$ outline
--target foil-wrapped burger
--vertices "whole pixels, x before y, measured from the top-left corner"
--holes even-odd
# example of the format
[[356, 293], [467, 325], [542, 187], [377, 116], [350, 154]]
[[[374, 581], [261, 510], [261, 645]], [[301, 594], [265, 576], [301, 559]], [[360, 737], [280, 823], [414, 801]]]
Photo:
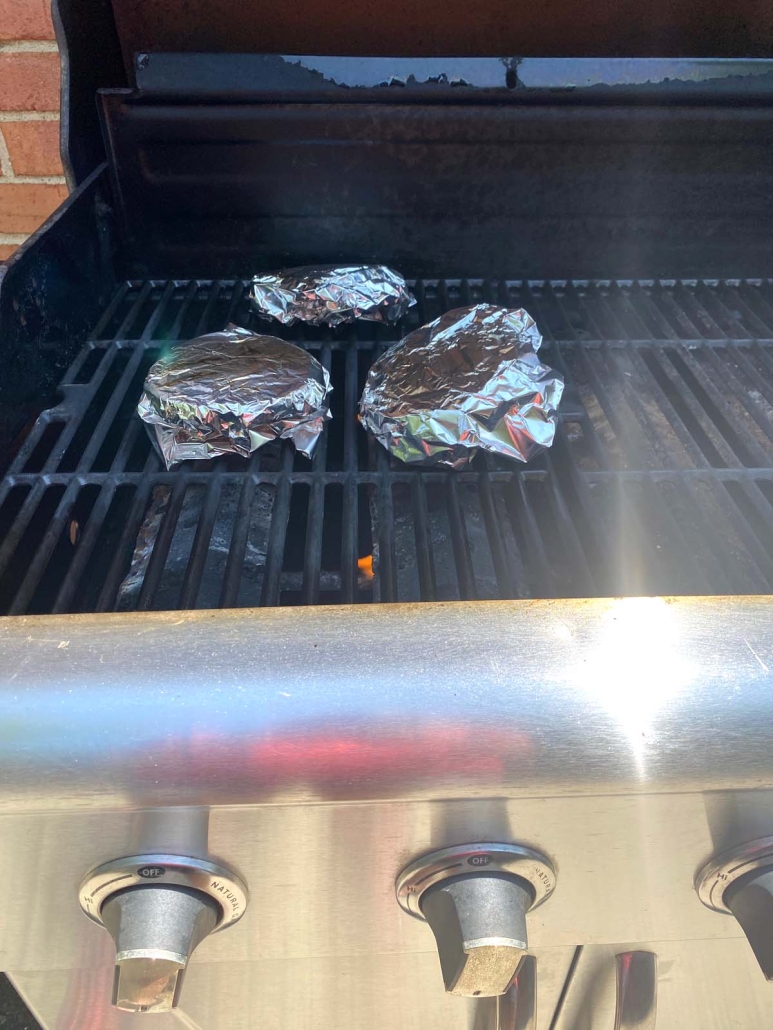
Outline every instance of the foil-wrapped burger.
[[379, 322], [394, 322], [400, 319], [416, 301], [407, 288], [405, 281], [399, 274], [385, 266], [332, 266], [305, 266], [253, 277], [250, 297], [256, 312], [264, 317], [272, 317], [289, 326], [300, 320], [309, 324], [334, 326], [358, 319]]
[[564, 387], [562, 376], [541, 362], [536, 354], [543, 340], [532, 317], [525, 311], [482, 304], [453, 310], [408, 335], [378, 359], [370, 369], [360, 404], [361, 421], [383, 446], [403, 462], [463, 467], [480, 448], [524, 463], [552, 444], [556, 426], [556, 412]]
[[139, 416], [154, 429], [155, 438], [167, 467], [188, 459], [208, 459], [227, 452], [246, 456], [275, 438], [290, 439], [298, 451], [310, 457], [329, 415], [328, 398], [331, 389], [328, 372], [305, 350], [274, 337], [256, 334], [230, 324], [225, 331], [204, 336], [175, 347], [149, 370], [138, 407]]

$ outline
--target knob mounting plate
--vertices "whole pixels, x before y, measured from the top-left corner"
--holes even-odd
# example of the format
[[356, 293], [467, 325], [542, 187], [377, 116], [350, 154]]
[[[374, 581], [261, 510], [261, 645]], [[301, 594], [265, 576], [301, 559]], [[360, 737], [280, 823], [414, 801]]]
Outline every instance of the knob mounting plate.
[[730, 908], [724, 903], [724, 896], [730, 885], [740, 878], [756, 870], [773, 866], [773, 837], [764, 837], [745, 843], [727, 851], [714, 858], [699, 872], [695, 882], [695, 888], [701, 901], [709, 908], [721, 913], [732, 914]]
[[401, 907], [411, 915], [424, 920], [420, 905], [421, 895], [429, 888], [450, 877], [480, 873], [508, 873], [530, 883], [534, 894], [533, 909], [546, 900], [554, 890], [556, 879], [554, 868], [545, 856], [529, 848], [512, 844], [490, 843], [477, 843], [446, 848], [424, 855], [405, 868], [397, 879], [396, 894]]
[[85, 877], [79, 891], [79, 901], [84, 913], [95, 922], [102, 925], [101, 910], [103, 903], [115, 892], [139, 885], [169, 885], [192, 888], [212, 897], [219, 905], [222, 915], [215, 928], [216, 932], [238, 921], [246, 909], [248, 898], [246, 887], [234, 871], [220, 864], [204, 859], [165, 854], [144, 854], [117, 859], [98, 866]]

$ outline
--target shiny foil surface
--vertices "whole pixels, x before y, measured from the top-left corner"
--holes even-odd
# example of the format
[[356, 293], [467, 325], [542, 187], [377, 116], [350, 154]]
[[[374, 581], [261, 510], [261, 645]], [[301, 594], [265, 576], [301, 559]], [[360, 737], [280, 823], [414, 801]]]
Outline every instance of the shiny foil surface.
[[298, 451], [310, 458], [329, 413], [328, 397], [331, 390], [329, 374], [314, 357], [293, 344], [231, 325], [222, 332], [210, 334], [176, 347], [150, 368], [138, 407], [140, 418], [154, 427], [155, 437], [167, 467], [188, 459], [209, 459], [228, 452], [246, 456], [275, 438], [290, 439]]
[[383, 446], [403, 462], [462, 467], [481, 449], [525, 463], [553, 443], [556, 425], [556, 412], [565, 386], [561, 375], [539, 361], [537, 354], [543, 340], [532, 317], [526, 311], [481, 304], [453, 310], [409, 334], [374, 363], [370, 370], [360, 404], [361, 421]]
[[386, 266], [305, 266], [254, 277], [252, 281], [251, 301], [258, 314], [264, 317], [272, 317], [289, 326], [300, 320], [309, 324], [334, 326], [359, 319], [387, 323], [399, 320], [416, 301], [409, 291], [402, 276]]

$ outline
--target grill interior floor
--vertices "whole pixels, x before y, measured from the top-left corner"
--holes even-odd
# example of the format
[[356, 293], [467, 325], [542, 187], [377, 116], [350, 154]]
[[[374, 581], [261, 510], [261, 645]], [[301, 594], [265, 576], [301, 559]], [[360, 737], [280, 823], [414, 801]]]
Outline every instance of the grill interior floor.
[[[332, 372], [332, 418], [312, 462], [295, 454], [290, 444], [270, 444], [250, 457], [186, 463], [166, 473], [134, 411], [146, 372], [164, 346], [234, 322], [256, 329], [243, 282], [134, 282], [123, 284], [14, 458], [0, 487], [0, 611], [11, 614], [389, 601], [664, 594], [773, 593], [773, 282], [514, 283], [465, 280], [416, 283], [417, 305], [396, 329], [363, 322], [336, 332], [260, 323], [261, 329], [307, 346]], [[564, 373], [567, 384], [555, 446], [527, 467], [480, 455], [466, 472], [419, 470], [397, 463], [368, 438], [356, 420], [358, 398], [372, 360], [406, 331], [453, 307], [480, 301], [527, 307], [544, 333], [543, 358]]]

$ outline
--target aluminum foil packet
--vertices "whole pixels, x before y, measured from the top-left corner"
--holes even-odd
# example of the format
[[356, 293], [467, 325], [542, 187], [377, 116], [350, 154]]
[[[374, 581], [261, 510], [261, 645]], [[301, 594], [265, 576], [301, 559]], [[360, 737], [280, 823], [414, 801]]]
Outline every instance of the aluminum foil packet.
[[385, 448], [404, 462], [462, 467], [481, 449], [525, 463], [553, 443], [556, 426], [556, 412], [565, 386], [561, 375], [539, 361], [537, 354], [543, 340], [532, 317], [526, 311], [481, 304], [453, 310], [408, 335], [378, 359], [370, 369], [360, 404], [361, 422]]
[[293, 344], [231, 325], [223, 331], [203, 336], [175, 347], [149, 370], [138, 407], [139, 416], [154, 429], [155, 438], [167, 467], [188, 459], [209, 459], [228, 452], [246, 456], [275, 438], [290, 439], [298, 451], [310, 458], [329, 415], [328, 398], [331, 388], [328, 372], [313, 356]]
[[289, 326], [299, 321], [310, 324], [334, 326], [359, 319], [386, 323], [398, 321], [416, 301], [407, 288], [405, 281], [399, 274], [385, 266], [331, 266], [308, 266], [289, 269], [253, 278], [250, 298], [257, 313], [265, 317], [272, 317]]

